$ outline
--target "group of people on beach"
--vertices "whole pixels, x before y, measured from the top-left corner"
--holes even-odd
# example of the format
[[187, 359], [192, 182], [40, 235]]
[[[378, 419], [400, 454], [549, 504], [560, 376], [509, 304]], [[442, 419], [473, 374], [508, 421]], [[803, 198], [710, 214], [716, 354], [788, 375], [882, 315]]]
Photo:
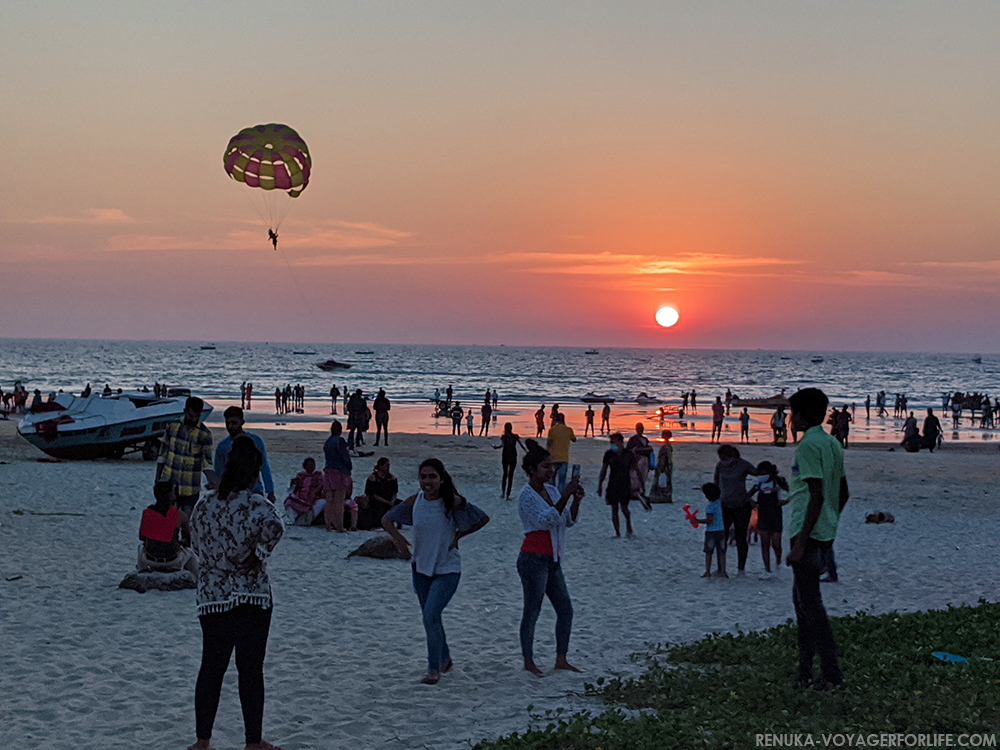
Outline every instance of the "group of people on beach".
[[[243, 430], [243, 409], [233, 406], [224, 411], [227, 435], [212, 452], [212, 434], [200, 421], [202, 402], [190, 397], [182, 420], [168, 426], [158, 458], [153, 504], [144, 511], [140, 532], [145, 560], [197, 571], [197, 607], [203, 634], [202, 661], [195, 689], [197, 749], [208, 749], [223, 677], [235, 649], [248, 748], [274, 748], [261, 737], [263, 709], [263, 661], [273, 606], [266, 558], [281, 539], [286, 522], [277, 507], [264, 441]], [[791, 505], [789, 565], [794, 569], [793, 599], [799, 626], [800, 665], [796, 685], [827, 689], [842, 680], [819, 586], [822, 571], [829, 569], [837, 522], [849, 496], [840, 443], [823, 429], [828, 402], [820, 390], [806, 389], [791, 397], [791, 421], [802, 435], [787, 482], [772, 463], [747, 463], [734, 446], [721, 445], [713, 482], [702, 487], [709, 507], [692, 522], [705, 526], [706, 575], [715, 556], [718, 576], [726, 576], [725, 557], [730, 535], [736, 540], [738, 573], [746, 569], [748, 520], [755, 509], [765, 570], [781, 558], [782, 506]], [[533, 649], [534, 630], [544, 598], [548, 597], [556, 613], [556, 670], [577, 670], [567, 660], [574, 608], [561, 570], [567, 530], [577, 521], [585, 493], [576, 470], [566, 473], [573, 431], [557, 418], [550, 427], [547, 448], [530, 438], [522, 442], [507, 422], [499, 447], [503, 452], [502, 492], [509, 498], [514, 477], [508, 467], [523, 449], [520, 465], [527, 480], [517, 499], [524, 535], [515, 565], [522, 583], [523, 607], [519, 631], [524, 669], [542, 677]], [[412, 578], [427, 638], [428, 669], [421, 682], [434, 684], [453, 667], [441, 615], [458, 587], [461, 574], [460, 540], [486, 526], [490, 517], [462, 496], [442, 461], [432, 457], [418, 467], [419, 491], [402, 501], [387, 456], [378, 460], [365, 489], [373, 516], [412, 565]], [[360, 507], [352, 508], [351, 455], [339, 421], [334, 421], [324, 448], [325, 467], [320, 473], [313, 458], [306, 458], [285, 504], [293, 523], [309, 522], [321, 515], [326, 528], [342, 530], [345, 510], [355, 527]], [[627, 443], [619, 432], [610, 435], [597, 490], [611, 507], [617, 533], [617, 510], [625, 511], [628, 534], [632, 532], [626, 506], [634, 496], [645, 496], [646, 473], [655, 468], [657, 480], [672, 473], [672, 447], [667, 433], [657, 459], [640, 423]], [[819, 654], [823, 671], [818, 681], [813, 678], [813, 656]], [[749, 493], [745, 483], [751, 474], [758, 479]], [[410, 539], [401, 533], [401, 526], [413, 527]], [[201, 495], [202, 475], [207, 479], [208, 491]]]

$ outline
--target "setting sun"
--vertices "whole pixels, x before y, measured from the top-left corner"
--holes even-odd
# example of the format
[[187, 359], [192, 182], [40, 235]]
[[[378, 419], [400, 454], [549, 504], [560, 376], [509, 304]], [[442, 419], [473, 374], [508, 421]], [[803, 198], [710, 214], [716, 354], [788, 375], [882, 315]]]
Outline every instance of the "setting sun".
[[672, 307], [666, 306], [659, 309], [655, 314], [656, 322], [661, 326], [667, 328], [671, 327], [677, 323], [679, 319], [679, 313]]

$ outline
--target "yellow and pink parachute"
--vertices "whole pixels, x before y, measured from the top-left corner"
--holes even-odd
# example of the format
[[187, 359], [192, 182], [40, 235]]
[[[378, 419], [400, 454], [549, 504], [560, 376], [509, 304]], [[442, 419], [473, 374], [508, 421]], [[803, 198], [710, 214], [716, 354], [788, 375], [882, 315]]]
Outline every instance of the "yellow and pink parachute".
[[230, 139], [223, 157], [225, 171], [233, 179], [253, 189], [247, 193], [261, 220], [275, 233], [288, 210], [290, 198], [298, 197], [309, 183], [312, 161], [306, 144], [296, 131], [286, 125], [274, 123], [245, 128]]

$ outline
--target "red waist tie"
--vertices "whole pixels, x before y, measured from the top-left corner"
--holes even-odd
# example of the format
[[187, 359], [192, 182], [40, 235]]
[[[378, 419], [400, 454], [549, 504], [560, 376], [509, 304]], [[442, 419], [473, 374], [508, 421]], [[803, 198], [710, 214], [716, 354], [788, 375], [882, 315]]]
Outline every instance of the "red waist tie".
[[546, 555], [551, 557], [554, 556], [550, 531], [540, 530], [526, 533], [521, 548], [521, 552], [533, 553]]

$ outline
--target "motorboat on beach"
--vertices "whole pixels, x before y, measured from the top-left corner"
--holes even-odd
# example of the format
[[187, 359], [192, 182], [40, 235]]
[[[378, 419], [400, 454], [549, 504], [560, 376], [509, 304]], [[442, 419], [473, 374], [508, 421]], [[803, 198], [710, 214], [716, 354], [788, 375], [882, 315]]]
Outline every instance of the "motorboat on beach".
[[315, 366], [324, 371], [331, 371], [339, 369], [349, 369], [353, 366], [351, 364], [338, 362], [333, 359], [329, 359], [324, 362], [319, 363]]
[[598, 395], [588, 391], [580, 400], [585, 403], [614, 403], [615, 401], [614, 397], [606, 395]]
[[773, 409], [780, 407], [788, 408], [790, 402], [783, 392], [770, 397], [756, 398], [744, 398], [734, 397], [731, 402], [731, 406], [737, 408], [745, 407], [750, 408]]
[[662, 400], [653, 396], [650, 396], [644, 392], [640, 392], [634, 402], [640, 405], [657, 405], [663, 402]]
[[[85, 398], [66, 393], [57, 394], [55, 401], [44, 403], [23, 418], [17, 428], [19, 435], [51, 457], [65, 459], [120, 458], [128, 451], [142, 451], [144, 460], [153, 460], [157, 455], [160, 439], [169, 423], [182, 419], [186, 399], [191, 393], [186, 389], [171, 389], [166, 397], [157, 397], [145, 392], [133, 391], [104, 396], [95, 394]], [[202, 413], [203, 420], [211, 413], [213, 407], [206, 403]]]

